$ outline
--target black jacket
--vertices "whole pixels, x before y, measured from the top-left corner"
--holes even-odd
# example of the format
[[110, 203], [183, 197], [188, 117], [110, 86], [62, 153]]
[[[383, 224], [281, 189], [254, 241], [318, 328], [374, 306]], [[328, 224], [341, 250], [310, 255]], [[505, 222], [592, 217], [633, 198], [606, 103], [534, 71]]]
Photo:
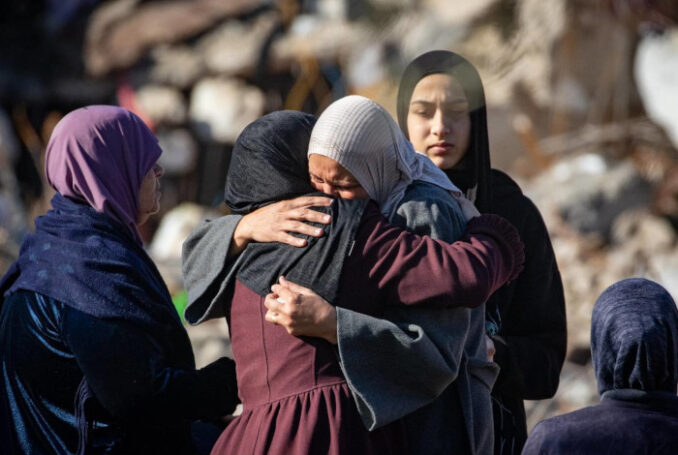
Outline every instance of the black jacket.
[[517, 279], [498, 290], [490, 299], [486, 306], [487, 322], [496, 333], [493, 337], [496, 349], [495, 361], [502, 367], [492, 394], [495, 401], [495, 453], [518, 453], [527, 436], [526, 421], [523, 400], [547, 399], [555, 395], [559, 382], [559, 377], [566, 353], [566, 320], [564, 296], [561, 279], [548, 233], [538, 209], [522, 192], [517, 184], [507, 175], [497, 170], [491, 170], [492, 196], [490, 211], [507, 219], [517, 228], [525, 245], [525, 269]]

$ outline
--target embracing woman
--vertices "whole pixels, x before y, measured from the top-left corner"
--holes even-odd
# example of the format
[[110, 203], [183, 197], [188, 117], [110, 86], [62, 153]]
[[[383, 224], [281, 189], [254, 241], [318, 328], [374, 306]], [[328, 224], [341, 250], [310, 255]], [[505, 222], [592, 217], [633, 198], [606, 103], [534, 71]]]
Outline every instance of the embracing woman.
[[[234, 241], [240, 237], [238, 226], [252, 226], [245, 218], [255, 216], [281, 200], [314, 193], [308, 177], [307, 148], [315, 118], [298, 112], [284, 111], [267, 115], [247, 126], [236, 142], [226, 185], [226, 203], [236, 215], [209, 222], [198, 228], [185, 242], [183, 270], [190, 301], [185, 315], [191, 323], [222, 315], [228, 319], [244, 412], [226, 428], [212, 453], [302, 454], [315, 453], [410, 453], [406, 432], [398, 420], [369, 432], [349, 388], [334, 347], [337, 340], [336, 319], [326, 318], [308, 333], [318, 338], [291, 337], [283, 326], [265, 322], [266, 302], [271, 286], [283, 274], [296, 283], [313, 288], [319, 296], [347, 310], [374, 318], [382, 315], [388, 307], [408, 308], [418, 306], [445, 312], [462, 311], [457, 320], [462, 338], [468, 327], [467, 306], [480, 304], [499, 286], [516, 275], [522, 267], [522, 247], [513, 228], [500, 217], [488, 216], [471, 219], [463, 242], [450, 244], [409, 233], [389, 224], [376, 204], [365, 198], [335, 198], [328, 207], [320, 208], [332, 218], [321, 237], [305, 237], [308, 246], [300, 248], [279, 243], [255, 243]], [[436, 378], [455, 378], [459, 367], [457, 356], [443, 357], [431, 340], [422, 333], [413, 342], [427, 345], [429, 355], [437, 358], [427, 370], [434, 379], [420, 394], [429, 400], [441, 392]]]

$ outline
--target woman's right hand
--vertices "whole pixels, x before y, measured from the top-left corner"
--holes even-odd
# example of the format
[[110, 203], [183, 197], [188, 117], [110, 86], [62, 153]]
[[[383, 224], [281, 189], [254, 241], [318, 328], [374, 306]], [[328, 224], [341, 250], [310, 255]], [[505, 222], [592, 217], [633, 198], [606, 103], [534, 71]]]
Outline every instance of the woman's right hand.
[[333, 199], [320, 196], [303, 196], [294, 199], [282, 201], [262, 207], [244, 216], [237, 225], [234, 233], [229, 254], [234, 255], [242, 252], [249, 242], [253, 241], [260, 242], [279, 242], [298, 247], [306, 246], [306, 240], [292, 235], [291, 233], [295, 233], [318, 237], [323, 236], [323, 229], [312, 226], [306, 223], [312, 222], [324, 224], [329, 224], [331, 220], [330, 215], [310, 209], [314, 206], [325, 207], [331, 205]]

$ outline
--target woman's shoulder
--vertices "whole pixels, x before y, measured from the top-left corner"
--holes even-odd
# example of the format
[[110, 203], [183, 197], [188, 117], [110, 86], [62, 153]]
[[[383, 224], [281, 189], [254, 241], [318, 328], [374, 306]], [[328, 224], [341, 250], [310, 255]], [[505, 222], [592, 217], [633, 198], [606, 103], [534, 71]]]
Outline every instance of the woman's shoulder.
[[493, 168], [491, 171], [491, 183], [492, 193], [494, 198], [509, 199], [521, 199], [525, 197], [520, 187], [516, 181], [504, 172]]
[[492, 197], [492, 212], [501, 215], [512, 221], [517, 215], [523, 217], [527, 215], [532, 216], [537, 215], [541, 217], [539, 210], [530, 198], [524, 194], [518, 183], [505, 173], [496, 169], [491, 169]]
[[416, 180], [407, 187], [403, 199], [401, 200], [401, 204], [411, 201], [433, 201], [439, 204], [448, 204], [452, 205], [456, 203], [453, 197], [449, 191], [439, 186], [432, 183]]

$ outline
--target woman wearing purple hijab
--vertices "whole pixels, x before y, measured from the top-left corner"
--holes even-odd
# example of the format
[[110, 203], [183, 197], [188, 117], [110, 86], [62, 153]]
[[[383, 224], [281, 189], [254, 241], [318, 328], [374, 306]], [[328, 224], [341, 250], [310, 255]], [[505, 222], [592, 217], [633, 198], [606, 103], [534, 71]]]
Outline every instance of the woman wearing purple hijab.
[[119, 107], [93, 106], [72, 111], [56, 126], [46, 152], [45, 169], [48, 182], [56, 190], [51, 211], [35, 220], [35, 233], [26, 236], [19, 257], [0, 282], [0, 447], [3, 454], [194, 453], [190, 422], [230, 414], [238, 402], [233, 361], [224, 358], [196, 371], [191, 346], [159, 272], [143, 248], [137, 228], [158, 210], [162, 169], [156, 162], [162, 152], [155, 137], [137, 116]]

